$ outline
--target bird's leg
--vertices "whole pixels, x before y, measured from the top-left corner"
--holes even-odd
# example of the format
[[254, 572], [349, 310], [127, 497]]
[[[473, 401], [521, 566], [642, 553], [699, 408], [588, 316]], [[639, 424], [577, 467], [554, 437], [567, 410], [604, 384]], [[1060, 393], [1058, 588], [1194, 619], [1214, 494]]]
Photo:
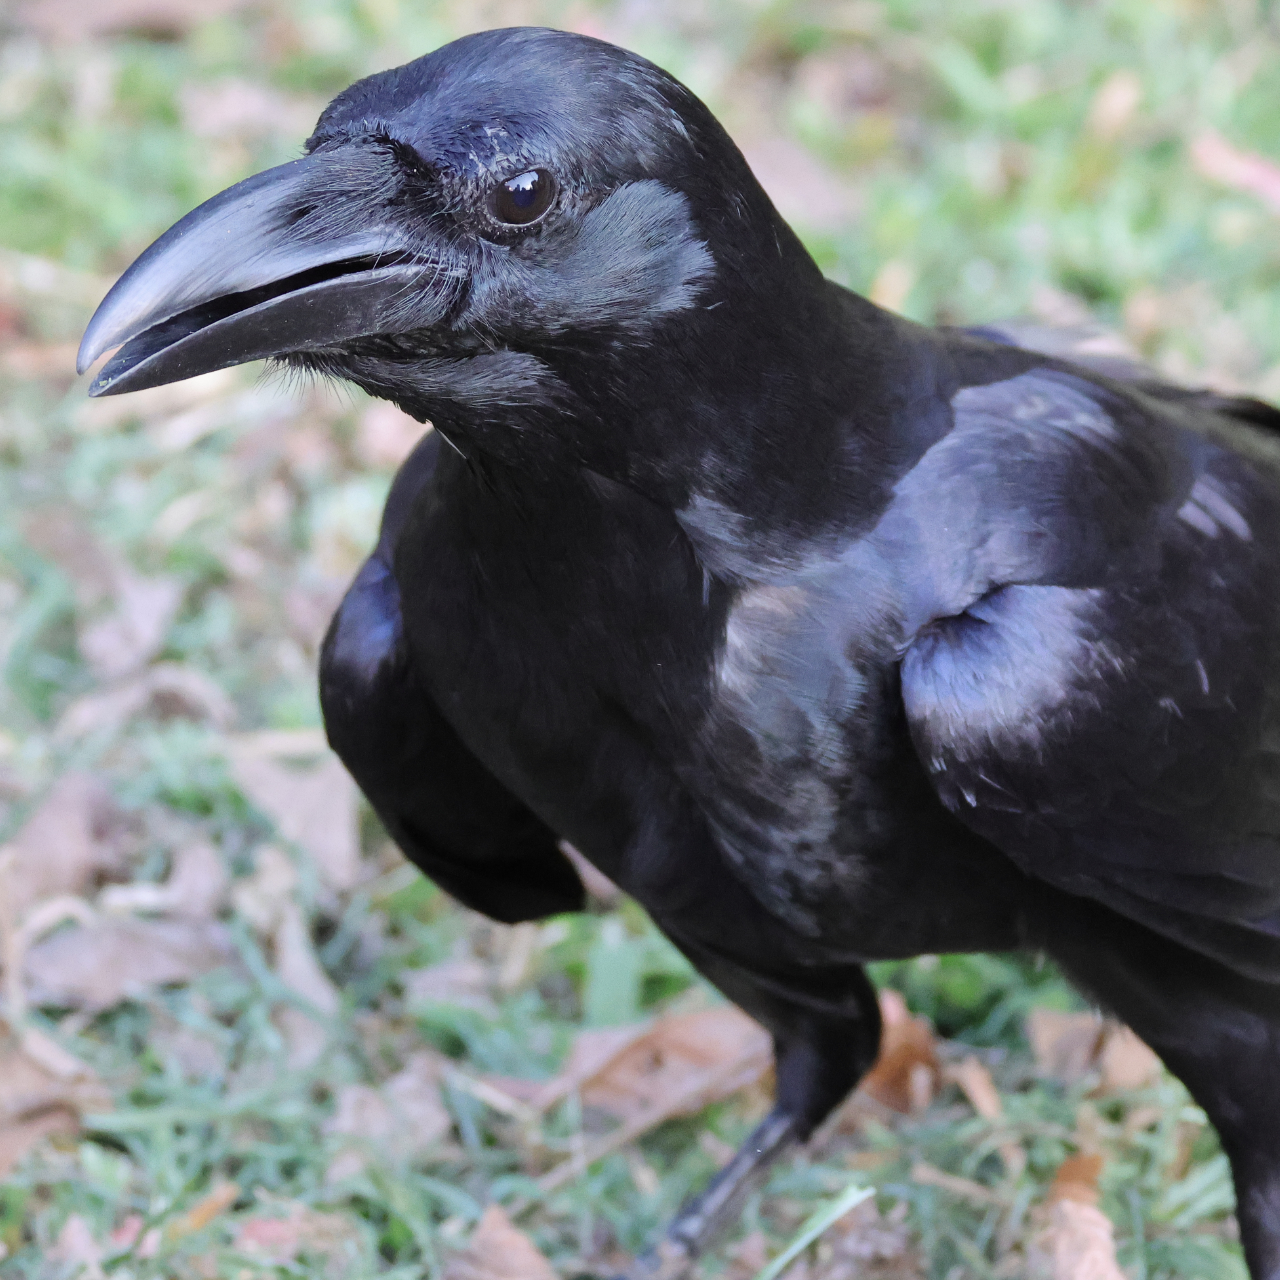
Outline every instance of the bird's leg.
[[880, 1021], [876, 993], [861, 969], [852, 964], [764, 978], [704, 953], [677, 937], [676, 942], [709, 979], [773, 1033], [777, 1082], [776, 1105], [709, 1185], [680, 1211], [657, 1246], [638, 1258], [625, 1280], [682, 1280], [694, 1263], [737, 1218], [749, 1194], [763, 1183], [774, 1163], [806, 1138], [850, 1091], [873, 1062], [879, 1045]]
[[775, 1162], [795, 1146], [798, 1140], [796, 1119], [775, 1107], [757, 1127], [725, 1167], [718, 1172], [705, 1189], [684, 1206], [671, 1223], [659, 1244], [640, 1257], [628, 1273], [627, 1280], [677, 1280], [685, 1276], [698, 1256], [733, 1223], [750, 1193], [762, 1184]]
[[1215, 1126], [1233, 1170], [1241, 1241], [1252, 1280], [1280, 1280], [1280, 1107], [1276, 1103], [1280, 1069], [1280, 990], [1271, 985], [1250, 981], [1189, 950], [1097, 909], [1098, 918], [1066, 941], [1046, 939], [1048, 949], [1078, 983], [1121, 1017], [1184, 1083]]

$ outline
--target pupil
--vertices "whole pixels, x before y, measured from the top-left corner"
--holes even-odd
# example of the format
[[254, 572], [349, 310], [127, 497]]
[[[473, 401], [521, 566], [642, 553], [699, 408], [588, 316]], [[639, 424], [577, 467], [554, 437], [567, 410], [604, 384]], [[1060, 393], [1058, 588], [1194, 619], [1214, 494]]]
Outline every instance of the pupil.
[[506, 185], [517, 208], [525, 209], [531, 206], [537, 198], [538, 175], [534, 170], [507, 181]]

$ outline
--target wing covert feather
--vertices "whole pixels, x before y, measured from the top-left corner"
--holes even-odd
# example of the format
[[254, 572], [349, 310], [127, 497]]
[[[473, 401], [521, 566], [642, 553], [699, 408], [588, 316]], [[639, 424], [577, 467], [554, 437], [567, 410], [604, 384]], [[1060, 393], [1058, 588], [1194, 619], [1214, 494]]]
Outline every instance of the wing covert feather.
[[[997, 529], [1018, 554], [993, 557], [985, 539], [989, 573], [973, 580], [975, 599], [918, 627], [902, 655], [902, 692], [913, 742], [938, 795], [951, 811], [1030, 874], [1069, 892], [1091, 897], [1243, 972], [1280, 979], [1280, 591], [1280, 480], [1195, 431], [1194, 423], [1141, 395], [1038, 372], [958, 394], [952, 451], [987, 465], [966, 472], [967, 495], [984, 513], [971, 527]], [[999, 461], [999, 442], [1028, 429], [1042, 429], [1038, 480], [1010, 484], [1010, 464]], [[948, 553], [954, 561], [976, 553], [963, 539]]]

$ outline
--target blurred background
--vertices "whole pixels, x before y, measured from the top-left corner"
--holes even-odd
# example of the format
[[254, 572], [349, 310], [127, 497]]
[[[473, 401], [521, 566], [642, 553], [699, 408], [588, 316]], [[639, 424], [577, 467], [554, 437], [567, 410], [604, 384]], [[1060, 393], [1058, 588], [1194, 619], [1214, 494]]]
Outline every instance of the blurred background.
[[[508, 930], [462, 911], [403, 864], [323, 745], [314, 682], [317, 647], [331, 613], [373, 538], [390, 477], [422, 427], [355, 392], [235, 370], [128, 397], [88, 402], [72, 367], [81, 329], [115, 275], [173, 220], [230, 183], [296, 155], [326, 99], [355, 79], [483, 27], [535, 23], [575, 29], [635, 48], [682, 78], [716, 110], [828, 275], [922, 322], [974, 323], [1014, 316], [1096, 328], [1095, 346], [1134, 350], [1173, 378], [1280, 399], [1280, 12], [1262, 0], [819, 0], [437, 3], [427, 0], [11, 0], [0, 9], [0, 904], [0, 1277], [381, 1276], [516, 1280], [610, 1273], [724, 1159], [768, 1102], [768, 1045], [699, 983], [633, 904], [596, 882], [591, 913]], [[1227, 1169], [1203, 1116], [1124, 1031], [1093, 1017], [1046, 964], [1009, 957], [932, 957], [877, 969], [891, 1034], [872, 1081], [772, 1183], [704, 1274], [748, 1280], [852, 1181], [878, 1191], [791, 1266], [792, 1280], [882, 1277], [1242, 1278]]]

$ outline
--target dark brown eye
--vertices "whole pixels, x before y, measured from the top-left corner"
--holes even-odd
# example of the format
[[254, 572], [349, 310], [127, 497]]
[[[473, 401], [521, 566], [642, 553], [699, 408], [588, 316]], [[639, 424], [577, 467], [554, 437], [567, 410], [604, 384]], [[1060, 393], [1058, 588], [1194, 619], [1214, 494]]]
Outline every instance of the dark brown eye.
[[549, 207], [555, 193], [555, 182], [551, 174], [543, 170], [530, 170], [495, 185], [490, 197], [490, 205], [495, 218], [504, 223], [514, 225], [526, 225], [541, 217]]

